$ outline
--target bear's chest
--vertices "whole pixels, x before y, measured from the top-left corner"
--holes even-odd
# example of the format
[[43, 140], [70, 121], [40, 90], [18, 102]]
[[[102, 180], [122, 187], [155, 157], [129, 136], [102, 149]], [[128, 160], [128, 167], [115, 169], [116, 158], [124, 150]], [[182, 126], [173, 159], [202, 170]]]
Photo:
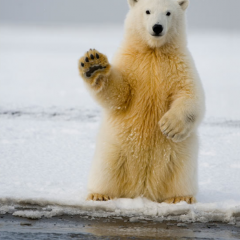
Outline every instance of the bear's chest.
[[150, 114], [157, 111], [164, 113], [168, 110], [171, 101], [171, 97], [176, 86], [177, 72], [174, 63], [170, 59], [166, 58], [155, 57], [151, 56], [146, 59], [144, 58], [136, 58], [132, 63], [131, 67], [132, 71], [128, 72], [128, 76], [127, 77], [132, 89], [132, 95], [133, 105], [141, 106], [143, 111]]
[[126, 77], [132, 88], [135, 93], [139, 93], [151, 96], [155, 94], [159, 96], [160, 100], [164, 100], [167, 95], [171, 93], [172, 90], [177, 83], [178, 75], [178, 65], [176, 57], [169, 55], [163, 54], [160, 52], [151, 52], [149, 53], [139, 53], [135, 55], [125, 56], [124, 62], [127, 64], [126, 70], [125, 71]]

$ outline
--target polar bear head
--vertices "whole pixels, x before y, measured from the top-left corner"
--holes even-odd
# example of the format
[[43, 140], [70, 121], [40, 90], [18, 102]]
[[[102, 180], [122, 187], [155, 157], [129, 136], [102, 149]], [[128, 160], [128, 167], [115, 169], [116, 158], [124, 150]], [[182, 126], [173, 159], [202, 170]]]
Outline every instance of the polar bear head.
[[178, 38], [178, 43], [180, 39], [180, 41], [184, 41], [185, 33], [185, 11], [189, 4], [189, 0], [128, 0], [130, 10], [127, 16], [125, 25], [127, 33], [128, 34], [136, 39], [136, 38], [147, 44], [153, 48], [160, 47], [174, 39]]

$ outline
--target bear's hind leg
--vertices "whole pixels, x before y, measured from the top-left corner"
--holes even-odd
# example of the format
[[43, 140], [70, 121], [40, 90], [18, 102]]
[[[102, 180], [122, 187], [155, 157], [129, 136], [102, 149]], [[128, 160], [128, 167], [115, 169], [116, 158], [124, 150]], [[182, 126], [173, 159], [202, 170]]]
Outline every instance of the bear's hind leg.
[[107, 135], [106, 136], [107, 131], [103, 131], [107, 128], [102, 128], [104, 135], [100, 132], [100, 137], [103, 136], [103, 138], [99, 138], [103, 141], [98, 141], [97, 147], [95, 155], [90, 174], [88, 185], [88, 192], [89, 194], [87, 200], [100, 201], [106, 201], [110, 200], [124, 196], [129, 184], [127, 177], [127, 163], [126, 158], [123, 154], [118, 144], [114, 143], [110, 143], [104, 139]]

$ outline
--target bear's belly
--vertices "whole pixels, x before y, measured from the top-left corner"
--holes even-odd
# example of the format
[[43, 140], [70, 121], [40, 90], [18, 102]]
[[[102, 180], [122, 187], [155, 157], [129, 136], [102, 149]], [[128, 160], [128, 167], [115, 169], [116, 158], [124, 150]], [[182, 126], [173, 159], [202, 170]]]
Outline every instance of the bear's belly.
[[172, 156], [176, 156], [175, 143], [165, 137], [162, 133], [158, 124], [161, 114], [160, 110], [155, 116], [152, 112], [154, 110], [150, 108], [148, 110], [138, 113], [134, 118], [125, 120], [124, 126], [120, 131], [118, 137], [120, 152], [119, 158], [111, 164], [121, 166], [121, 168], [115, 172], [122, 172], [121, 175], [123, 179], [120, 181], [124, 186], [120, 185], [119, 188], [125, 190], [122, 197], [127, 197], [134, 198], [139, 196], [139, 194], [155, 201], [159, 201], [160, 192], [167, 192], [164, 188], [169, 180], [174, 174], [176, 166], [173, 160]]
[[120, 126], [118, 133], [118, 137], [120, 141], [122, 146], [124, 145], [126, 150], [129, 152], [129, 149], [134, 152], [139, 154], [145, 152], [154, 151], [161, 148], [161, 143], [169, 142], [166, 138], [162, 133], [160, 129], [159, 122], [163, 116], [169, 109], [169, 103], [166, 99], [166, 97], [162, 98], [156, 95], [152, 94], [153, 95], [143, 98], [139, 97], [133, 100], [133, 102], [128, 110], [119, 118], [117, 126]]

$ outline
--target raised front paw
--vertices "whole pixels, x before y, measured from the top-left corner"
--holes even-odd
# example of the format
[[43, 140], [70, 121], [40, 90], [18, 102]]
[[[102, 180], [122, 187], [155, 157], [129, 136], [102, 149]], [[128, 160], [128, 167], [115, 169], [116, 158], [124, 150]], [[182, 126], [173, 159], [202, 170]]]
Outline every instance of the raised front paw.
[[174, 142], [180, 142], [184, 140], [189, 137], [193, 124], [194, 120], [194, 115], [185, 116], [181, 116], [181, 114], [168, 111], [162, 118], [159, 123], [161, 131], [167, 138], [172, 140]]
[[90, 84], [97, 83], [93, 82], [100, 77], [98, 76], [107, 76], [109, 72], [110, 68], [110, 65], [106, 56], [100, 53], [94, 49], [90, 49], [79, 61], [79, 70], [80, 74], [86, 81], [90, 82]]

